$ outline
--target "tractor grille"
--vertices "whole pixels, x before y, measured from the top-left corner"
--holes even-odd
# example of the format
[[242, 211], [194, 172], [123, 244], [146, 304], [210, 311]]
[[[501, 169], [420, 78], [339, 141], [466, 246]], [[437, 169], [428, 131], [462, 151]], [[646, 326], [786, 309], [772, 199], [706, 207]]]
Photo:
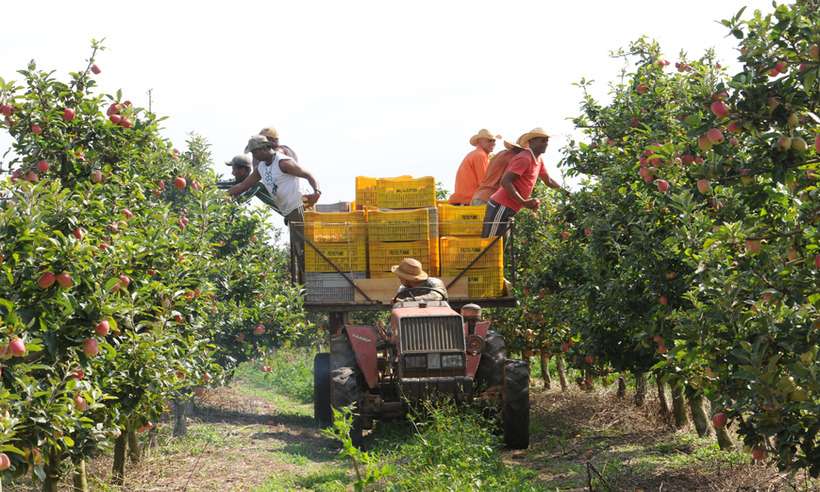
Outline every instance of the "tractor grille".
[[463, 352], [465, 348], [464, 331], [462, 319], [458, 316], [440, 316], [436, 317], [406, 317], [401, 319], [400, 330], [401, 349], [403, 353], [452, 351]]

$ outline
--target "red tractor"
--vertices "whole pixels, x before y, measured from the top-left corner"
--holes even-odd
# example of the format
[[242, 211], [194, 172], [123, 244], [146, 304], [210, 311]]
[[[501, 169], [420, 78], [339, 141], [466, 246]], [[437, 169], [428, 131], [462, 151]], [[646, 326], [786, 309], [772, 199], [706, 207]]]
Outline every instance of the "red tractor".
[[481, 320], [481, 308], [475, 304], [465, 304], [459, 313], [445, 300], [403, 300], [393, 302], [389, 326], [356, 326], [345, 323], [344, 312], [331, 313], [331, 330], [330, 353], [318, 353], [314, 361], [314, 417], [322, 425], [328, 425], [332, 418], [332, 409], [355, 404], [356, 414], [351, 438], [358, 446], [362, 441], [362, 429], [371, 429], [374, 421], [404, 417], [412, 403], [436, 396], [444, 395], [458, 402], [467, 402], [479, 398], [495, 403], [500, 409], [504, 441], [507, 447], [515, 449], [527, 448], [529, 444], [529, 366], [525, 361], [507, 359], [504, 341], [500, 335], [490, 330], [490, 322]]

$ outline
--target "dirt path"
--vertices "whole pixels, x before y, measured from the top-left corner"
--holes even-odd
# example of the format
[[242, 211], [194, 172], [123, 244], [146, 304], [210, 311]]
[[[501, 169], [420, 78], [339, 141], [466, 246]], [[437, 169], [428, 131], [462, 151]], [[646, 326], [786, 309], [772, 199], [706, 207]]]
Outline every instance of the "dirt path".
[[[204, 491], [291, 490], [326, 482], [331, 489], [337, 483], [341, 491], [349, 480], [346, 471], [337, 460], [334, 443], [321, 435], [313, 424], [312, 405], [300, 404], [267, 392], [257, 392], [245, 385], [235, 384], [228, 387], [213, 390], [197, 401], [194, 413], [189, 420], [188, 436], [171, 440], [169, 423], [160, 427], [157, 446], [145, 449], [142, 461], [128, 466], [123, 490], [138, 492], [159, 491]], [[100, 459], [94, 463], [90, 473], [102, 482], [107, 480], [111, 463], [109, 459]], [[97, 487], [105, 491], [103, 483], [97, 483]]]

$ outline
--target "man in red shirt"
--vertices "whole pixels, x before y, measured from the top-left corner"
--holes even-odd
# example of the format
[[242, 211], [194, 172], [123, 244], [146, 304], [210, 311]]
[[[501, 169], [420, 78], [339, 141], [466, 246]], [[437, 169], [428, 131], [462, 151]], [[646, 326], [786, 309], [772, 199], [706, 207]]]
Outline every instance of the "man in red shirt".
[[482, 129], [470, 139], [470, 144], [477, 148], [467, 154], [460, 165], [455, 180], [455, 190], [448, 200], [451, 205], [470, 205], [473, 196], [484, 177], [489, 163], [489, 155], [494, 148], [496, 137], [488, 130]]
[[503, 142], [506, 149], [494, 155], [490, 160], [484, 177], [479, 187], [472, 197], [471, 206], [485, 206], [491, 197], [501, 186], [500, 182], [509, 164], [513, 157], [524, 149], [516, 144], [506, 141]]
[[487, 237], [503, 235], [509, 230], [510, 219], [523, 207], [535, 210], [540, 206], [540, 201], [536, 198], [530, 198], [536, 183], [539, 178], [552, 188], [561, 189], [559, 184], [549, 177], [541, 157], [548, 145], [549, 136], [542, 128], [536, 128], [518, 138], [517, 144], [526, 149], [516, 154], [510, 162], [501, 179], [501, 187], [491, 196], [486, 209], [482, 237]]

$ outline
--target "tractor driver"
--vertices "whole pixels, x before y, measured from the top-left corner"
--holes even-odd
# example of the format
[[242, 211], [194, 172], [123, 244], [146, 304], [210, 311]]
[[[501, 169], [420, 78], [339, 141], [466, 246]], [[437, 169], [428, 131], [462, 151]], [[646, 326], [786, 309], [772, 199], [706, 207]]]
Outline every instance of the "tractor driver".
[[422, 269], [422, 265], [418, 260], [411, 258], [405, 258], [397, 265], [392, 266], [391, 271], [396, 274], [401, 282], [401, 285], [396, 295], [396, 300], [446, 300], [447, 296], [447, 291], [443, 282], [439, 278], [431, 277]]

